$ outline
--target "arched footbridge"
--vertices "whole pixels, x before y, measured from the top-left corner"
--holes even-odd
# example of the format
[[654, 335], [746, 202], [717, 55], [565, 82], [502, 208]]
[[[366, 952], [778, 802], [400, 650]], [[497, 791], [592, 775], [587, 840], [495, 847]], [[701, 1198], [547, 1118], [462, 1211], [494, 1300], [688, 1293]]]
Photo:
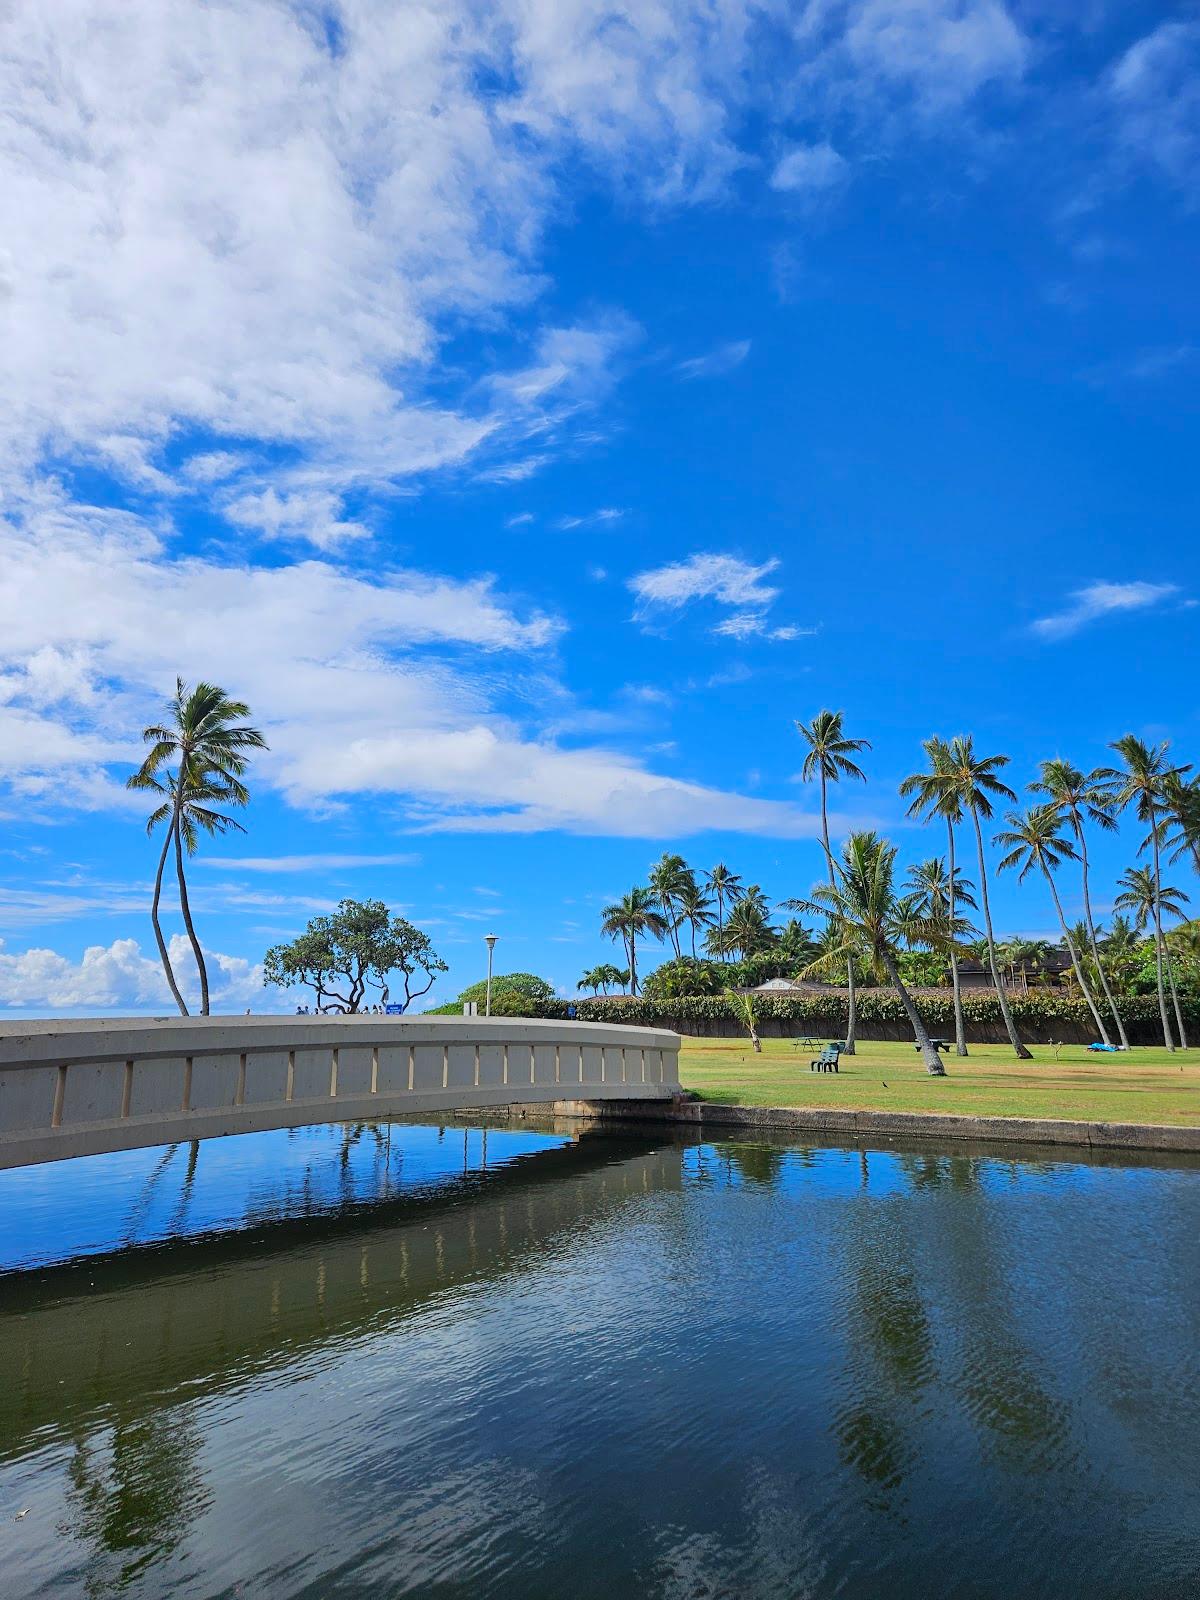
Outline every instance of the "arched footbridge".
[[409, 1114], [562, 1102], [662, 1100], [679, 1093], [679, 1037], [662, 1030], [540, 1019], [430, 1017], [247, 1017], [112, 1019], [13, 1023], [0, 1028], [0, 1169], [193, 1139], [335, 1121], [360, 1121]]

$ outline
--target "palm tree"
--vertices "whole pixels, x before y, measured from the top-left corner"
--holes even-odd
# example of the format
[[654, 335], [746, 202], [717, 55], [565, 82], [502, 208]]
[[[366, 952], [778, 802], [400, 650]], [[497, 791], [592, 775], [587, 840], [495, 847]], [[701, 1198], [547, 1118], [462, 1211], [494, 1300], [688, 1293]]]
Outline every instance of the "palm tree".
[[932, 948], [942, 948], [946, 939], [940, 928], [918, 915], [911, 897], [898, 897], [895, 890], [896, 848], [872, 832], [854, 832], [845, 842], [833, 885], [815, 888], [809, 908], [823, 912], [840, 935], [833, 948], [804, 970], [804, 975], [839, 968], [843, 964], [864, 956], [875, 974], [896, 989], [912, 1028], [929, 1076], [945, 1076], [945, 1068], [898, 968], [897, 951], [902, 943], [925, 944]]
[[1056, 804], [1045, 804], [1022, 813], [1012, 812], [1007, 815], [1008, 829], [995, 834], [994, 843], [1009, 851], [998, 863], [999, 872], [1018, 867], [1018, 882], [1023, 882], [1032, 870], [1040, 870], [1048, 883], [1077, 982], [1105, 1044], [1111, 1043], [1102, 1017], [1093, 997], [1082, 967], [1079, 954], [1067, 923], [1053, 875], [1065, 859], [1076, 860], [1080, 858], [1074, 846], [1062, 833], [1066, 821]]
[[662, 909], [667, 932], [678, 960], [682, 955], [678, 932], [683, 917], [676, 907], [689, 887], [695, 889], [695, 880], [683, 857], [677, 854], [665, 853], [650, 871], [649, 888]]
[[723, 946], [723, 938], [726, 903], [733, 904], [742, 894], [742, 885], [740, 876], [734, 873], [723, 863], [718, 864], [704, 873], [706, 884], [715, 898], [718, 910], [717, 919], [718, 938], [715, 942], [718, 947]]
[[[1113, 813], [1111, 792], [1098, 769], [1086, 775], [1066, 759], [1056, 758], [1040, 763], [1040, 778], [1029, 786], [1031, 792], [1043, 794], [1072, 829], [1079, 852], [1087, 941], [1107, 1004], [1115, 1021], [1122, 1049], [1130, 1048], [1125, 1025], [1100, 959], [1098, 938], [1090, 900], [1090, 872], [1085, 823], [1090, 821], [1105, 831], [1115, 831], [1117, 826]], [[1102, 1040], [1110, 1042], [1101, 1023]]]
[[[974, 909], [976, 905], [970, 881], [964, 878], [961, 869], [956, 867], [951, 874], [944, 857], [932, 857], [911, 867], [906, 877], [905, 887], [918, 916], [940, 926], [946, 935], [946, 947], [952, 969], [957, 972], [957, 941], [972, 930], [964, 918], [957, 916], [956, 907], [961, 904]], [[965, 1056], [967, 1052], [964, 1038], [961, 1054]], [[956, 1011], [956, 1026], [960, 1018]]]
[[592, 991], [594, 996], [598, 996], [601, 988], [605, 983], [601, 967], [597, 966], [585, 971], [576, 985], [578, 991], [589, 987]]
[[[956, 887], [958, 879], [956, 864], [956, 827], [963, 819], [962, 807], [953, 790], [946, 782], [950, 767], [950, 748], [945, 740], [933, 735], [922, 743], [929, 760], [929, 770], [924, 773], [915, 773], [903, 780], [899, 790], [902, 796], [913, 795], [908, 814], [916, 816], [941, 816], [946, 823], [948, 848], [948, 919], [952, 925], [956, 919]], [[949, 953], [955, 1022], [956, 1052], [960, 1057], [968, 1056], [957, 949], [952, 943]], [[969, 903], [975, 907], [973, 898]]]
[[1187, 780], [1178, 772], [1172, 772], [1164, 785], [1164, 799], [1167, 812], [1167, 831], [1164, 843], [1169, 852], [1169, 859], [1173, 864], [1188, 856], [1194, 869], [1200, 874], [1200, 777]]
[[[820, 786], [822, 838], [831, 888], [836, 887], [834, 862], [830, 847], [828, 823], [827, 790], [829, 782], [838, 782], [844, 777], [866, 782], [865, 775], [852, 758], [860, 752], [871, 748], [869, 741], [847, 738], [844, 733], [843, 712], [822, 709], [808, 725], [798, 719], [795, 725], [807, 748], [802, 766], [802, 778], [806, 782], [818, 777]], [[848, 1018], [844, 1054], [855, 1055], [857, 1013], [854, 962], [847, 959], [848, 996]]]
[[765, 900], [756, 886], [752, 886], [753, 892], [748, 891], [734, 906], [726, 922], [722, 938], [723, 948], [728, 952], [735, 952], [743, 959], [771, 947], [778, 937], [768, 920], [768, 911]]
[[1112, 786], [1112, 803], [1114, 810], [1121, 813], [1132, 807], [1137, 817], [1149, 830], [1141, 848], [1151, 846], [1154, 889], [1152, 908], [1156, 961], [1157, 992], [1165, 1045], [1169, 1052], [1175, 1049], [1168, 1017], [1163, 977], [1164, 959], [1162, 921], [1161, 848], [1168, 795], [1173, 792], [1173, 779], [1182, 777], [1191, 767], [1173, 767], [1168, 759], [1169, 740], [1153, 747], [1133, 734], [1127, 734], [1109, 746], [1122, 757], [1124, 769], [1102, 769], [1098, 777]]
[[[174, 697], [168, 704], [166, 722], [145, 728], [142, 739], [151, 746], [139, 770], [127, 780], [127, 787], [164, 796], [147, 823], [148, 834], [161, 820], [168, 823], [156, 873], [151, 918], [167, 981], [182, 1014], [189, 1014], [171, 967], [159, 918], [162, 881], [168, 851], [174, 847], [181, 912], [197, 965], [201, 996], [201, 1015], [210, 1014], [207, 968], [191, 917], [184, 866], [184, 852], [194, 854], [201, 833], [212, 835], [242, 828], [234, 819], [211, 808], [217, 805], [244, 807], [250, 796], [241, 780], [247, 768], [247, 752], [268, 748], [262, 733], [240, 721], [251, 714], [247, 704], [231, 699], [221, 687], [202, 681], [189, 691], [178, 677]], [[174, 773], [164, 771], [174, 761], [179, 762]]]
[[1009, 761], [1007, 754], [981, 758], [974, 751], [973, 736], [955, 736], [946, 748], [943, 768], [934, 772], [935, 781], [946, 797], [946, 807], [972, 818], [977, 846], [981, 907], [983, 911], [988, 959], [1004, 1023], [1014, 1051], [1019, 1059], [1031, 1060], [1032, 1056], [1018, 1035], [996, 961], [994, 929], [991, 916], [981, 819], [991, 819], [994, 811], [993, 800], [999, 798], [1016, 801], [1016, 794], [996, 775]]
[[692, 960], [696, 960], [696, 938], [698, 927], [711, 925], [713, 921], [711, 910], [712, 902], [690, 872], [687, 882], [683, 884], [677, 898], [681, 922], [687, 922], [690, 929], [690, 943]]
[[668, 925], [658, 908], [658, 901], [649, 888], [635, 886], [619, 901], [603, 909], [601, 932], [614, 939], [621, 938], [627, 955], [631, 994], [638, 994], [636, 955], [637, 937], [654, 937], [660, 939], [666, 937]]
[[[1142, 931], [1150, 924], [1160, 931], [1163, 914], [1182, 920], [1185, 916], [1184, 907], [1190, 898], [1181, 890], [1162, 883], [1151, 868], [1128, 868], [1119, 881], [1122, 892], [1114, 899], [1114, 908], [1132, 911], [1138, 931]], [[1164, 968], [1172, 998], [1181, 1047], [1187, 1049], [1187, 1040], [1168, 946], [1163, 938], [1161, 946], [1156, 936], [1156, 958], [1157, 980], [1161, 987]]]

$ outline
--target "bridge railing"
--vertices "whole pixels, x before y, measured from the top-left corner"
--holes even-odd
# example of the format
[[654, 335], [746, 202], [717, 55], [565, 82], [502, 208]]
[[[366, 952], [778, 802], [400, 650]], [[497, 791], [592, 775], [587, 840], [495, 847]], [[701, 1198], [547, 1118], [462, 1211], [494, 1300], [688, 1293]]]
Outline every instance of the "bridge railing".
[[668, 1098], [678, 1090], [678, 1036], [662, 1030], [538, 1019], [427, 1017], [294, 1017], [100, 1019], [12, 1024], [0, 1030], [0, 1168], [112, 1150], [325, 1121], [355, 1121], [404, 1113], [562, 1100]]

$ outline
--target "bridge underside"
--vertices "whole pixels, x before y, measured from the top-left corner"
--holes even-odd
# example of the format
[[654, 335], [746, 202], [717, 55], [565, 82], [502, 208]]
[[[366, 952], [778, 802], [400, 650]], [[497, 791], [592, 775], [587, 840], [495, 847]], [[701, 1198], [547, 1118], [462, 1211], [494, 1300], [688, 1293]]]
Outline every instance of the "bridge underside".
[[210, 1019], [26, 1025], [0, 1034], [0, 1169], [188, 1140], [334, 1121], [367, 1121], [398, 1116], [572, 1101], [664, 1100], [678, 1092], [678, 1037], [662, 1031], [525, 1019], [390, 1018]]

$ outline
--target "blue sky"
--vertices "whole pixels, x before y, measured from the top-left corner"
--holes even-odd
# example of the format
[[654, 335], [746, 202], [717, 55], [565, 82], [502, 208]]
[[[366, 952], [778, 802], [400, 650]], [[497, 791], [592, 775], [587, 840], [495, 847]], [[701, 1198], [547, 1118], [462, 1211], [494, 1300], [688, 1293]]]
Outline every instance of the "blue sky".
[[[1196, 756], [1196, 433], [1200, 12], [1194, 8], [957, 0], [661, 1], [628, 9], [587, 3], [181, 6], [16, 6], [0, 27], [0, 160], [10, 219], [0, 259], [4, 583], [0, 592], [0, 1005], [27, 1010], [157, 1009], [163, 1000], [146, 910], [153, 856], [123, 781], [174, 674], [214, 677], [249, 700], [272, 745], [255, 767], [247, 838], [207, 849], [192, 871], [200, 930], [219, 967], [218, 1006], [267, 1005], [255, 968], [263, 949], [345, 895], [378, 895], [428, 929], [452, 968], [439, 999], [481, 974], [483, 932], [500, 935], [499, 967], [539, 971], [564, 988], [611, 949], [597, 937], [598, 911], [670, 847], [702, 866], [722, 859], [777, 898], [804, 892], [821, 870], [793, 720], [834, 705], [872, 746], [869, 786], [838, 797], [841, 820], [887, 827], [910, 858], [941, 846], [906, 823], [895, 790], [930, 732], [973, 731], [981, 748], [1009, 752], [1018, 787], [1049, 754], [1099, 765], [1109, 740], [1132, 729]], [[1007, 931], [1052, 932], [1047, 895], [1000, 880], [994, 909]], [[1096, 845], [1098, 903], [1136, 846], [1130, 832]]]

